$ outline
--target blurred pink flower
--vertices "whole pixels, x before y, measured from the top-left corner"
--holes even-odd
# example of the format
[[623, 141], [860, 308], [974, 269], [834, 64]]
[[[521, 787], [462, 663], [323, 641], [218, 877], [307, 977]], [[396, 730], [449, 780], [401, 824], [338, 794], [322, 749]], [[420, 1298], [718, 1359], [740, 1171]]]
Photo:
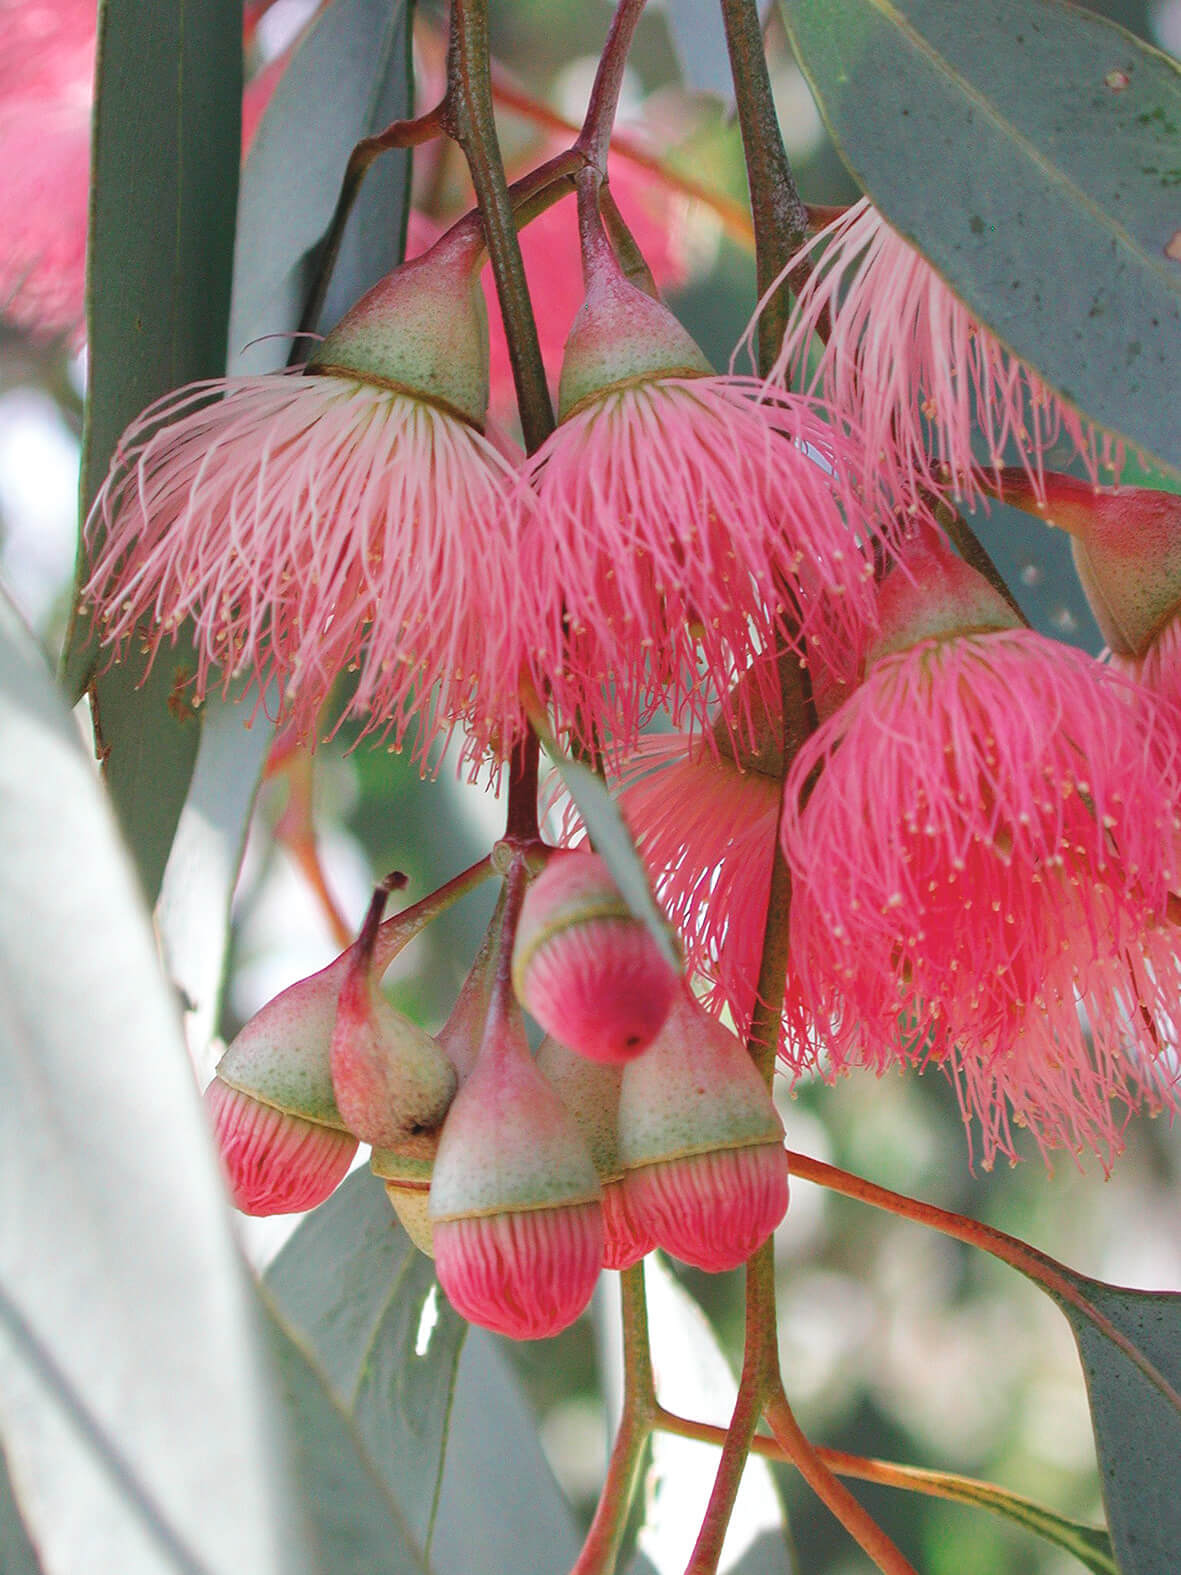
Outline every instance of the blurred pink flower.
[[[794, 269], [805, 258], [814, 270], [800, 293], [772, 378], [820, 393], [834, 410], [856, 422], [892, 493], [901, 498], [914, 495], [916, 483], [975, 502], [1014, 449], [1033, 486], [1040, 491], [1047, 453], [1060, 444], [1082, 461], [1092, 481], [1098, 481], [1101, 468], [1120, 469], [1123, 445], [1088, 422], [977, 322], [927, 261], [890, 228], [865, 197], [807, 243], [789, 266]], [[831, 326], [814, 367], [808, 368], [818, 326], [828, 316]]]
[[[85, 282], [90, 172], [90, 141], [96, 44], [96, 0], [0, 0], [0, 315], [38, 338], [67, 337], [77, 345], [84, 334]], [[247, 150], [289, 53], [274, 59], [246, 85], [243, 101], [243, 151]], [[248, 33], [272, 0], [247, 7], [246, 25]]]
[[[1155, 1096], [1178, 1072], [1154, 1063], [1172, 1030], [1176, 996], [1143, 980], [1140, 987], [1160, 1017], [1147, 1027], [1129, 1005], [1130, 979], [1165, 916], [1173, 868], [1177, 758], [1172, 737], [1121, 674], [1015, 624], [1002, 601], [949, 552], [924, 544], [886, 579], [881, 630], [864, 682], [798, 752], [791, 769], [782, 838], [793, 871], [792, 957], [831, 1070], [945, 1063], [965, 1108], [982, 1123], [985, 1161], [1011, 1149], [1010, 1118], [1034, 1129], [1040, 1143], [1113, 1149], [1119, 1141], [1108, 1100]], [[1078, 1001], [1088, 1010], [1094, 1046], [1078, 1020]]]

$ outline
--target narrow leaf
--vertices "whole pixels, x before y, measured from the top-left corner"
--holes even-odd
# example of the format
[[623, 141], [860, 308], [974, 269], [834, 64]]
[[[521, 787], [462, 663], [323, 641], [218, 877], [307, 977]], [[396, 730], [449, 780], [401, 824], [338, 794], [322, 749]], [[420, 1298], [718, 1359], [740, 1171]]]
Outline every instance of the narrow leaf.
[[[290, 332], [302, 298], [302, 262], [326, 233], [349, 155], [356, 142], [408, 108], [411, 93], [407, 64], [408, 15], [402, 0], [333, 0], [312, 23], [276, 86], [251, 145], [241, 181], [229, 341], [235, 371], [269, 370], [285, 361], [289, 344], [283, 340], [246, 347], [261, 334]], [[352, 281], [363, 289], [398, 259], [405, 220], [405, 183], [409, 167], [407, 155], [387, 154], [366, 182], [375, 181], [371, 196], [363, 190], [344, 253], [346, 267], [357, 270]], [[375, 244], [374, 231], [381, 228], [377, 205], [393, 196], [396, 202], [380, 245]]]
[[168, 856], [155, 914], [166, 967], [184, 1002], [186, 1032], [191, 1050], [200, 1058], [216, 1030], [227, 950], [230, 906], [244, 847], [250, 817], [274, 727], [261, 713], [251, 719], [251, 702], [238, 706], [215, 695], [205, 705], [196, 765]]
[[347, 1415], [338, 1404], [316, 1366], [278, 1317], [271, 1318], [268, 1331], [285, 1403], [296, 1468], [304, 1487], [303, 1507], [312, 1560], [318, 1575], [427, 1575], [427, 1568], [396, 1505], [385, 1492], [376, 1470]]
[[174, 1000], [159, 971], [151, 929], [111, 814], [68, 710], [8, 601], [0, 600], [0, 979], [0, 1190], [10, 1205], [0, 1212], [0, 1431], [23, 1514], [47, 1568], [59, 1575], [169, 1570], [250, 1571], [255, 1575], [311, 1575], [303, 1553], [300, 1498], [292, 1489], [281, 1444], [282, 1421], [262, 1358], [254, 1300], [230, 1230], [222, 1186], [179, 1031]]
[[25, 1528], [9, 1477], [6, 1462], [0, 1452], [0, 1569], [8, 1575], [43, 1575], [42, 1566]]
[[890, 223], [915, 244], [979, 319], [1082, 411], [1174, 468], [1181, 467], [1181, 402], [1176, 399], [1175, 351], [1181, 329], [1181, 74], [1175, 62], [1111, 23], [1063, 0], [979, 0], [952, 6], [944, 0], [780, 0], [791, 40], [842, 156]]
[[353, 1174], [332, 1198], [305, 1220], [267, 1273], [268, 1288], [282, 1314], [315, 1357], [402, 1510], [411, 1533], [425, 1547], [429, 1542], [439, 1489], [456, 1368], [467, 1327], [438, 1291], [432, 1263], [417, 1250], [398, 1224], [380, 1182], [367, 1171]]
[[[93, 135], [87, 322], [89, 387], [83, 444], [81, 498], [84, 514], [90, 506], [124, 427], [151, 401], [186, 382], [224, 372], [240, 142], [242, 52], [240, 7], [217, 0], [190, 0], [161, 6], [154, 0], [102, 0]], [[101, 724], [101, 746], [113, 799], [149, 899], [154, 899], [197, 753], [197, 728], [190, 713], [172, 703], [174, 664], [166, 661], [142, 692], [142, 657], [93, 676], [99, 660], [89, 616], [77, 613], [63, 658], [67, 687], [78, 695], [90, 680]], [[85, 556], [80, 549], [76, 590], [86, 580]]]
[[1176, 1400], [1181, 1391], [1181, 1294], [1129, 1290], [1063, 1271], [1092, 1307], [1141, 1353], [1173, 1391], [1171, 1400], [1081, 1309], [1058, 1297], [1074, 1333], [1087, 1384], [1098, 1453], [1101, 1480], [1110, 1531], [1122, 1575], [1174, 1575], [1181, 1566], [1181, 1500], [1177, 1492], [1178, 1465], [1181, 1460], [1181, 1413]]
[[463, 1346], [453, 1404], [448, 1452], [432, 1549], [432, 1567], [437, 1575], [521, 1575], [567, 1575], [578, 1554], [582, 1534], [542, 1452], [536, 1420], [497, 1341], [483, 1330], [473, 1328]]
[[603, 780], [586, 766], [564, 756], [556, 746], [547, 740], [546, 748], [580, 813], [596, 852], [602, 857], [633, 914], [645, 923], [669, 964], [679, 972], [683, 965], [672, 932], [653, 897], [646, 873], [622, 817]]

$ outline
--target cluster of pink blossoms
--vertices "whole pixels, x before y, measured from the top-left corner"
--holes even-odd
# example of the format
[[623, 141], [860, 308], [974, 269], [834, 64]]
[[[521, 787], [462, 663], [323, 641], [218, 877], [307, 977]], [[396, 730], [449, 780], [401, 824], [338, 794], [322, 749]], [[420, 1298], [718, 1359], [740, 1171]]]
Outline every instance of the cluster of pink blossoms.
[[[792, 1071], [938, 1065], [950, 1076], [988, 1164], [1027, 1126], [1041, 1146], [1114, 1153], [1130, 1109], [1176, 1107], [1181, 973], [1172, 930], [1177, 885], [1181, 518], [1174, 498], [1070, 482], [1046, 470], [1047, 445], [1069, 439], [1093, 476], [1119, 454], [1006, 353], [871, 210], [858, 207], [829, 236], [770, 383], [717, 375], [669, 309], [625, 274], [601, 225], [584, 226], [585, 295], [566, 342], [555, 432], [529, 457], [484, 433], [490, 376], [479, 278], [483, 232], [466, 219], [364, 297], [295, 372], [205, 384], [163, 399], [126, 433], [87, 526], [93, 565], [85, 593], [112, 648], [145, 639], [153, 652], [184, 622], [198, 650], [197, 692], [251, 678], [296, 728], [312, 735], [326, 707], [425, 762], [457, 730], [469, 764], [507, 762], [541, 702], [557, 735], [609, 765], [640, 848], [709, 1005], [746, 1030], [754, 1018], [775, 849], [791, 872], [790, 949], [779, 1053]], [[598, 1272], [660, 1245], [706, 1268], [730, 1267], [762, 1241], [787, 1206], [781, 1128], [752, 1060], [661, 961], [587, 852], [545, 857], [511, 848], [499, 917], [448, 1024], [433, 1040], [389, 1011], [377, 987], [392, 950], [376, 904], [361, 939], [329, 969], [272, 1002], [231, 1048], [210, 1098], [239, 1202], [260, 1212], [306, 1207], [328, 1194], [362, 1139], [457, 1307], [516, 1335], [552, 1332], [578, 1313]], [[948, 545], [931, 500], [998, 492], [1073, 531], [1080, 569], [1120, 663], [1103, 664], [1030, 631], [1007, 598]], [[806, 394], [787, 386], [819, 324], [829, 335]], [[534, 1060], [508, 982], [520, 998], [550, 1035]], [[660, 712], [680, 731], [643, 736]], [[1004, 470], [1004, 445], [1017, 441], [1022, 465]]]

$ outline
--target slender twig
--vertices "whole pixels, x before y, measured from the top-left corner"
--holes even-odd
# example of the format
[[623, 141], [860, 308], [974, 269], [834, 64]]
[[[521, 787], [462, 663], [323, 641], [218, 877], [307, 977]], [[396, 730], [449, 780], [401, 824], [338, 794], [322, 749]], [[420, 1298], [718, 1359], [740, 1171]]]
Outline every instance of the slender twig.
[[411, 906], [385, 920], [378, 933], [374, 954], [376, 977], [384, 972], [395, 955], [427, 925], [494, 873], [491, 856], [487, 855]]
[[874, 1519], [833, 1473], [799, 1427], [780, 1383], [766, 1405], [764, 1413], [772, 1432], [789, 1459], [815, 1492], [885, 1575], [916, 1575], [914, 1568]]
[[939, 1231], [955, 1239], [988, 1252], [1019, 1271], [1083, 1315], [1140, 1370], [1176, 1410], [1181, 1411], [1181, 1396], [1145, 1355], [1102, 1314], [1056, 1260], [1012, 1236], [974, 1220], [886, 1189], [841, 1169], [796, 1152], [788, 1151], [789, 1166], [794, 1177], [810, 1180], [849, 1197]]
[[589, 1531], [571, 1575], [610, 1575], [615, 1565], [643, 1457], [658, 1412], [651, 1361], [642, 1261], [621, 1273], [621, 1314], [624, 1354], [624, 1396], [622, 1413], [609, 1461], [606, 1479]]
[[538, 807], [539, 748], [537, 736], [530, 728], [515, 744], [511, 760], [505, 832], [505, 841], [517, 843], [537, 842], [540, 838]]
[[288, 364], [293, 365], [306, 355], [305, 336], [314, 332], [322, 311], [330, 279], [338, 257], [346, 227], [365, 177], [373, 163], [386, 150], [417, 146], [443, 134], [443, 105], [441, 104], [421, 116], [393, 122], [382, 131], [357, 143], [350, 154], [330, 226], [317, 263], [315, 276], [304, 304]]
[[714, 1485], [686, 1575], [715, 1575], [744, 1470], [765, 1404], [779, 1382], [773, 1251], [773, 1240], [767, 1239], [746, 1264], [746, 1331], [743, 1366], [734, 1411], [725, 1436]]
[[607, 172], [607, 157], [628, 55], [637, 25], [647, 0], [618, 0], [592, 88], [584, 121], [577, 144], [605, 179]]
[[525, 441], [530, 453], [539, 448], [553, 429], [554, 419], [496, 127], [491, 90], [487, 0], [453, 0], [448, 65], [448, 92], [444, 120], [447, 131], [458, 142], [466, 158], [481, 215], [507, 339]]
[[749, 182], [756, 243], [757, 290], [764, 301], [758, 323], [758, 361], [760, 374], [767, 377], [777, 356], [787, 324], [791, 282], [785, 277], [777, 287], [776, 282], [807, 235], [808, 215], [798, 191], [782, 139], [768, 72], [757, 0], [722, 0], [722, 10]]

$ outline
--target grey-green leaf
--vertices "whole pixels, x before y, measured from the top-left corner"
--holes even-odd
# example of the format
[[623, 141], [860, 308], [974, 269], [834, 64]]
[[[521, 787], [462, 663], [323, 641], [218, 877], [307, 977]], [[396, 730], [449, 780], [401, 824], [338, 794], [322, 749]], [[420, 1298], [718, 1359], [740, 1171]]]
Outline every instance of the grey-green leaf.
[[[229, 343], [235, 371], [269, 370], [286, 360], [287, 340], [246, 346], [259, 335], [293, 329], [302, 291], [302, 262], [322, 238], [330, 222], [349, 155], [356, 142], [408, 107], [410, 90], [407, 68], [407, 12], [402, 0], [334, 0], [313, 22], [278, 82], [255, 135], [242, 175]], [[386, 154], [388, 169], [370, 173], [376, 181], [371, 197], [362, 194], [346, 246], [345, 265], [356, 270], [354, 282], [362, 288], [398, 259], [405, 218], [404, 186], [408, 169], [407, 155]], [[395, 202], [381, 246], [375, 243], [374, 229], [381, 224], [373, 205], [384, 200]]]
[[891, 224], [919, 248], [979, 319], [1082, 411], [1176, 469], [1181, 466], [1181, 403], [1176, 396], [1176, 348], [1181, 330], [1181, 75], [1175, 62], [1118, 27], [1061, 0], [783, 0], [780, 7], [794, 47], [844, 159]]
[[427, 1575], [427, 1568], [398, 1508], [387, 1492], [351, 1421], [330, 1391], [321, 1372], [279, 1318], [271, 1317], [269, 1334], [285, 1404], [296, 1472], [303, 1483], [302, 1517], [310, 1545], [308, 1551], [317, 1575]]
[[1181, 1293], [1146, 1292], [1116, 1287], [1065, 1271], [1095, 1309], [1142, 1353], [1175, 1393], [1172, 1401], [1092, 1321], [1066, 1300], [1059, 1303], [1071, 1323], [1086, 1379], [1097, 1446], [1102, 1487], [1113, 1545], [1122, 1575], [1174, 1575], [1181, 1566], [1181, 1498], [1177, 1490], [1181, 1451], [1181, 1406], [1174, 1402], [1181, 1391]]
[[[104, 0], [99, 12], [99, 48], [94, 117], [87, 306], [89, 386], [83, 447], [81, 496], [84, 513], [96, 494], [121, 433], [148, 403], [182, 384], [224, 372], [240, 147], [242, 50], [240, 9], [221, 0], [182, 0], [162, 6], [151, 0]], [[130, 662], [101, 674], [95, 681], [109, 785], [149, 900], [156, 894], [195, 758], [198, 728], [182, 706], [170, 705], [175, 663], [166, 659], [142, 692], [143, 661], [137, 652]], [[67, 687], [80, 694], [99, 660], [88, 616], [75, 617], [64, 657]], [[85, 582], [85, 559], [79, 551], [78, 588]]]
[[27, 1533], [11, 1485], [6, 1463], [0, 1451], [0, 1569], [8, 1575], [43, 1575], [41, 1563]]
[[285, 1318], [315, 1356], [403, 1512], [410, 1530], [420, 1544], [429, 1545], [442, 1469], [456, 1368], [467, 1327], [439, 1292], [431, 1262], [416, 1249], [398, 1223], [380, 1182], [367, 1171], [352, 1175], [335, 1195], [305, 1220], [268, 1272], [268, 1288]]
[[116, 1569], [123, 1575], [197, 1568], [214, 1574], [313, 1575], [302, 1548], [300, 1508], [281, 1445], [282, 1420], [259, 1339], [255, 1301], [231, 1232], [224, 1192], [180, 1034], [175, 1002], [160, 973], [151, 928], [112, 816], [70, 713], [10, 603], [0, 598], [0, 965], [0, 1194], [8, 1201], [0, 1214], [0, 1433], [23, 1514], [47, 1568], [61, 1575]]
[[217, 695], [206, 701], [195, 770], [168, 855], [155, 916], [166, 967], [185, 1004], [187, 1038], [196, 1055], [204, 1051], [216, 1030], [227, 949], [230, 906], [258, 784], [275, 728], [260, 712], [251, 722], [252, 701], [236, 704]]
[[549, 753], [579, 811], [596, 851], [607, 865], [632, 913], [646, 924], [666, 960], [679, 972], [682, 964], [671, 930], [653, 897], [646, 873], [618, 808], [601, 778], [584, 765], [568, 758], [552, 747]]
[[576, 1521], [541, 1451], [536, 1420], [496, 1339], [480, 1329], [472, 1329], [463, 1349], [452, 1410], [451, 1431], [431, 1558], [436, 1575], [471, 1575], [476, 1549], [479, 1575], [567, 1575], [577, 1557], [581, 1538]]

